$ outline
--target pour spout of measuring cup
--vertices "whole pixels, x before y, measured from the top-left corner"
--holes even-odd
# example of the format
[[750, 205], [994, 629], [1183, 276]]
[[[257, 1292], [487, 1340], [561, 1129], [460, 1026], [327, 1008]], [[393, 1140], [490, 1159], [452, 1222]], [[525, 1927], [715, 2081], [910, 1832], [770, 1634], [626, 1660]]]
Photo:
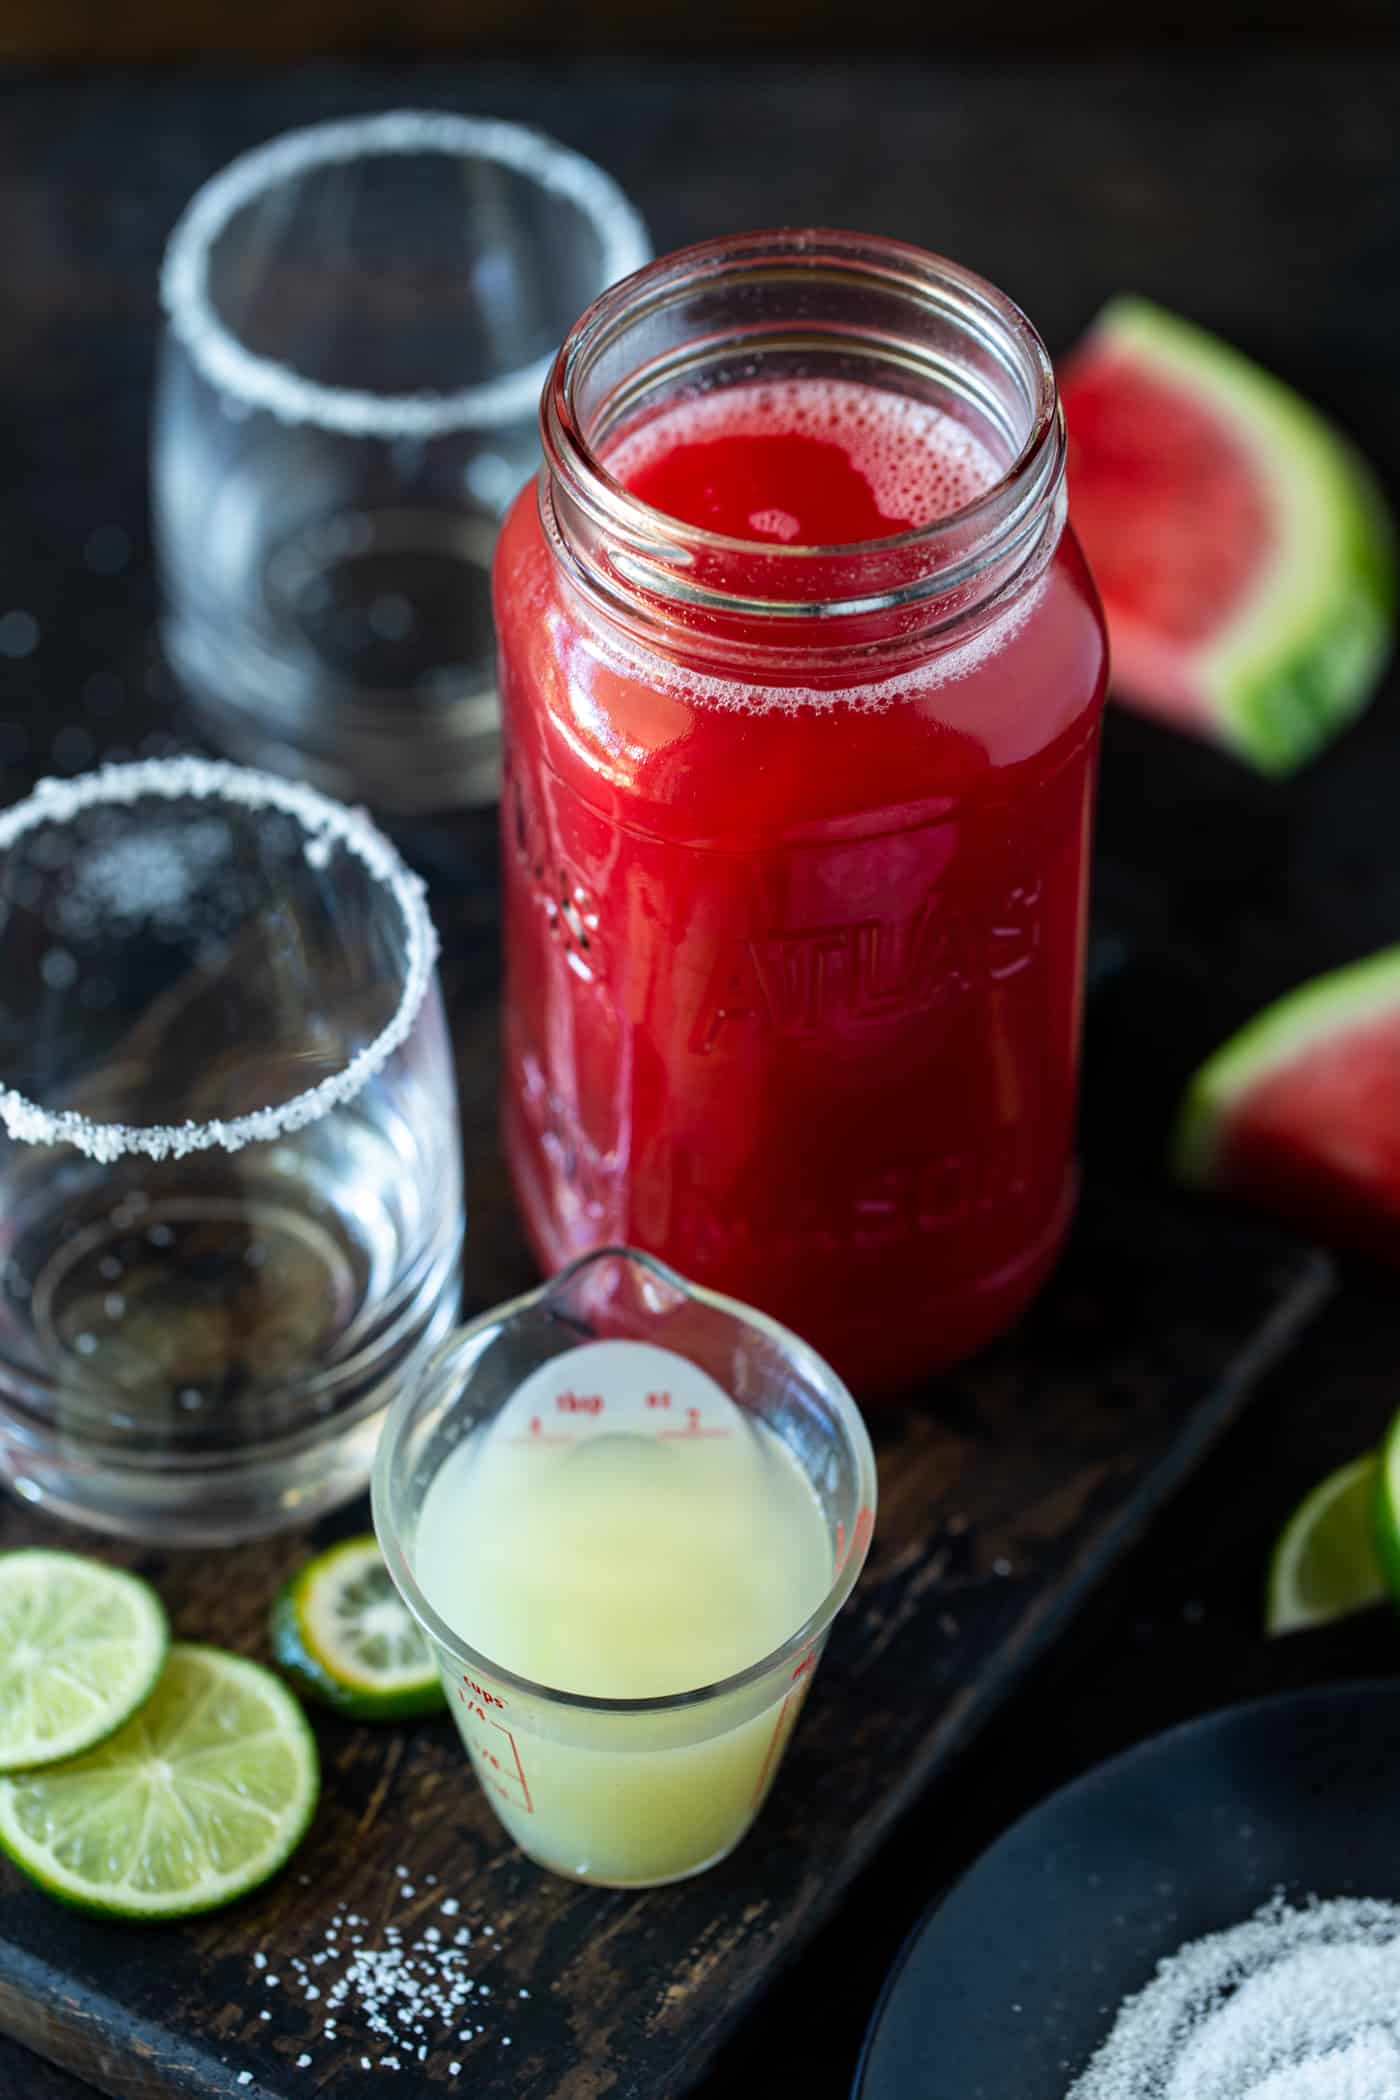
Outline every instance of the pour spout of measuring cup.
[[641, 1340], [678, 1352], [706, 1373], [741, 1407], [776, 1387], [840, 1392], [854, 1411], [855, 1403], [825, 1361], [796, 1335], [755, 1308], [690, 1281], [654, 1255], [623, 1245], [609, 1245], [577, 1257], [531, 1294], [564, 1331], [574, 1330], [579, 1340]]

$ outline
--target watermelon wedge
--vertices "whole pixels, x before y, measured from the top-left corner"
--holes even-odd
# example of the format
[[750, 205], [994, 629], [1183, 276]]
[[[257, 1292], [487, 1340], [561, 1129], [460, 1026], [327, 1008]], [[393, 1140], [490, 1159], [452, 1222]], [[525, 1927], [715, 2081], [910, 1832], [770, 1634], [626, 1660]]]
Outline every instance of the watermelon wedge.
[[1393, 529], [1374, 478], [1350, 445], [1299, 396], [1224, 342], [1145, 301], [1122, 297], [1109, 305], [1061, 369], [1060, 381], [1069, 435], [1070, 514], [1103, 597], [1110, 633], [1113, 691], [1127, 704], [1224, 745], [1266, 773], [1291, 772], [1361, 710], [1373, 691], [1391, 639], [1395, 590]]
[[1174, 1164], [1180, 1179], [1240, 1196], [1318, 1238], [1400, 1267], [1400, 946], [1300, 986], [1256, 1017], [1201, 1067], [1187, 1092], [1175, 1133]]

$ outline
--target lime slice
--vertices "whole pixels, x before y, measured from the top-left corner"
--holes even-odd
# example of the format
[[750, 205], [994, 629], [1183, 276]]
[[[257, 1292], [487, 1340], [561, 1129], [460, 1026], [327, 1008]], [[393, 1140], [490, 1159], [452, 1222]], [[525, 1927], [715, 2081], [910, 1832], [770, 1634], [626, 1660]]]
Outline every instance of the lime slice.
[[434, 1661], [416, 1625], [396, 1592], [373, 1535], [362, 1535], [340, 1543], [305, 1563], [284, 1586], [273, 1606], [270, 1629], [276, 1662], [310, 1695], [348, 1717], [367, 1720], [398, 1720], [434, 1711], [445, 1703]]
[[67, 1552], [35, 1548], [0, 1553], [0, 1773], [51, 1763], [85, 1751], [119, 1728], [149, 1695], [160, 1674], [170, 1644], [164, 1607], [148, 1584], [133, 1575]]
[[1387, 1593], [1377, 1549], [1373, 1515], [1379, 1466], [1375, 1455], [1369, 1454], [1334, 1471], [1309, 1494], [1291, 1517], [1276, 1545], [1269, 1573], [1266, 1627], [1271, 1635], [1322, 1625], [1373, 1604]]
[[98, 1747], [63, 1764], [0, 1781], [0, 1848], [47, 1892], [82, 1910], [142, 1919], [173, 1918], [217, 1908], [258, 1885], [284, 1864], [306, 1830], [320, 1791], [315, 1739], [297, 1702], [269, 1670], [217, 1648], [174, 1645], [154, 1691], [136, 1715]]

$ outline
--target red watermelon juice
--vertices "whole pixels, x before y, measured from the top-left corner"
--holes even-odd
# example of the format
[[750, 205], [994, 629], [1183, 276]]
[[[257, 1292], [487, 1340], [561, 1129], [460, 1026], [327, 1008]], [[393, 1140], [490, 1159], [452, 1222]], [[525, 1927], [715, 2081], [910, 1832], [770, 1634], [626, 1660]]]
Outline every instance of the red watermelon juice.
[[[516, 503], [497, 554], [496, 590], [508, 766], [504, 808], [507, 956], [505, 1130], [513, 1178], [537, 1253], [548, 1266], [609, 1240], [634, 1243], [795, 1327], [866, 1394], [959, 1359], [1005, 1327], [1040, 1285], [1069, 1219], [1092, 781], [1104, 672], [1102, 618], [1064, 514], [1055, 462], [1019, 504], [1021, 543], [1006, 554], [1010, 444], [949, 403], [900, 391], [883, 369], [853, 377], [844, 353], [839, 371], [742, 368], [626, 414], [578, 460], [545, 414], [554, 471]], [[1062, 449], [1051, 391], [1048, 444]]]

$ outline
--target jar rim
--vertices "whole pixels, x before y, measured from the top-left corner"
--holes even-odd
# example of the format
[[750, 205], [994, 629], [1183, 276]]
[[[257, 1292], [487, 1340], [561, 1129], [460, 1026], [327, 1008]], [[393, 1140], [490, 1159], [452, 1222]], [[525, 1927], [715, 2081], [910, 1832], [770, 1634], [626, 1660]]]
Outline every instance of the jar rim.
[[[666, 541], [673, 549], [738, 559], [758, 554], [778, 565], [892, 556], [939, 545], [1022, 510], [1028, 497], [1038, 511], [1064, 477], [1064, 430], [1053, 366], [1039, 333], [1018, 305], [985, 277], [937, 253], [894, 238], [822, 227], [778, 227], [713, 238], [664, 254], [606, 289], [578, 318], [557, 353], [541, 400], [541, 427], [546, 463], [588, 513]], [[1031, 382], [1029, 427], [1017, 450], [994, 482], [949, 513], [888, 536], [833, 543], [763, 541], [714, 532], [675, 518], [638, 497], [609, 472], [582, 427], [577, 393], [588, 364], [621, 329], [692, 282], [748, 272], [765, 261], [783, 271], [835, 267], [907, 293], [925, 307], [937, 293], [961, 304], [969, 321], [979, 318], [1016, 352]]]

